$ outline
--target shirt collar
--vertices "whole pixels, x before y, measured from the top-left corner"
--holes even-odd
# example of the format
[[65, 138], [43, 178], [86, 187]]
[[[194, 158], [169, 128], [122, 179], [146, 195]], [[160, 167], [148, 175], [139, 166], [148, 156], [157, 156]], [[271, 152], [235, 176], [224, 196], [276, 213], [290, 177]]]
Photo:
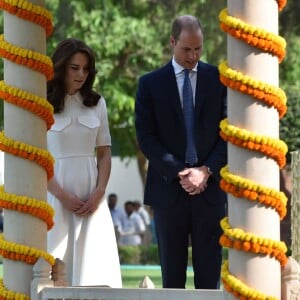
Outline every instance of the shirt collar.
[[[172, 64], [174, 69], [175, 75], [176, 75], [182, 72], [185, 68], [178, 64], [175, 60], [174, 55], [172, 59]], [[197, 69], [198, 63], [197, 63], [192, 70], [193, 72], [197, 72]]]

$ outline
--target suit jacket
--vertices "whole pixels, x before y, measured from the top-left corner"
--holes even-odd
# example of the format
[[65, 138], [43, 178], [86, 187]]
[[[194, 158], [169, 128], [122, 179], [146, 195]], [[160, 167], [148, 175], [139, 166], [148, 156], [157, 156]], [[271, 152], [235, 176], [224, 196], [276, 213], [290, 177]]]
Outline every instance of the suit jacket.
[[[184, 120], [174, 69], [171, 61], [159, 69], [142, 76], [139, 80], [135, 106], [135, 123], [138, 142], [141, 150], [147, 158], [149, 163], [144, 198], [144, 203], [155, 208], [169, 208], [184, 191], [180, 186], [177, 174], [186, 167], [185, 160], [186, 138]], [[219, 187], [219, 171], [227, 162], [227, 144], [219, 137], [219, 123], [225, 117], [226, 109], [226, 88], [220, 83], [218, 70], [215, 66], [199, 61], [197, 72], [197, 80], [195, 98], [195, 130], [198, 159], [198, 166], [204, 165], [209, 166], [214, 175], [209, 178], [208, 186], [204, 192], [193, 197], [203, 197], [213, 205], [223, 205], [226, 200], [226, 196]]]

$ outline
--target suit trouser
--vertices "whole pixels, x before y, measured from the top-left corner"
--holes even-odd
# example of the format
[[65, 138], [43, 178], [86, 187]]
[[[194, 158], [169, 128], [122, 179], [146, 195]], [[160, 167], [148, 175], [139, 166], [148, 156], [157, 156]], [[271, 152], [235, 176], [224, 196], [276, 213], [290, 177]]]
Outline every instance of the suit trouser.
[[154, 209], [154, 218], [162, 272], [163, 288], [185, 288], [189, 241], [191, 242], [192, 250], [192, 256], [195, 288], [200, 289], [217, 289], [220, 278], [220, 271], [222, 259], [222, 248], [219, 243], [219, 239], [222, 232], [220, 225], [220, 220], [225, 216], [225, 204], [215, 205], [209, 203], [204, 197], [190, 196], [183, 191], [182, 195], [174, 205], [166, 209]]

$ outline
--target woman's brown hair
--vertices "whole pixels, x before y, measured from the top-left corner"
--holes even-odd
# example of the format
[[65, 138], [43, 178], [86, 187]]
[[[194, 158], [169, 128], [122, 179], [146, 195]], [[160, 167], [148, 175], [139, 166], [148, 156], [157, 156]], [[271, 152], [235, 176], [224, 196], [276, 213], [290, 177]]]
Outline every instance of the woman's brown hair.
[[86, 80], [80, 91], [83, 98], [83, 104], [88, 107], [95, 106], [98, 102], [101, 96], [93, 90], [93, 86], [95, 78], [97, 71], [95, 67], [95, 58], [94, 53], [91, 48], [86, 45], [83, 41], [73, 38], [67, 38], [59, 43], [56, 48], [51, 58], [53, 63], [54, 71], [54, 76], [47, 84], [47, 98], [49, 102], [53, 105], [55, 113], [59, 113], [63, 110], [65, 105], [64, 100], [67, 93], [65, 85], [65, 79], [66, 69], [69, 61], [73, 55], [79, 52], [87, 55], [88, 59], [88, 64], [89, 72]]

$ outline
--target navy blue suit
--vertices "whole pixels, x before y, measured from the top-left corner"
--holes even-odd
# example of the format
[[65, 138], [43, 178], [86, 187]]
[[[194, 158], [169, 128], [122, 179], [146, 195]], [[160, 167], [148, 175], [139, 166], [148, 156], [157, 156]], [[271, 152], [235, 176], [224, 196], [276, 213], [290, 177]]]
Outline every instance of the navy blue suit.
[[220, 221], [225, 216], [226, 195], [219, 187], [219, 171], [227, 162], [227, 144], [219, 137], [219, 123], [225, 117], [226, 105], [226, 88], [220, 83], [218, 70], [214, 66], [198, 61], [196, 92], [195, 97], [196, 143], [198, 162], [197, 166], [207, 165], [213, 173], [208, 180], [207, 188], [200, 194], [191, 196], [180, 186], [178, 172], [186, 168], [185, 159], [186, 138], [184, 120], [174, 69], [171, 61], [161, 68], [143, 76], [139, 80], [135, 108], [135, 123], [138, 142], [141, 150], [149, 161], [144, 198], [144, 203], [153, 208], [163, 279], [163, 288], [185, 288], [188, 244], [192, 244], [195, 288], [212, 289], [217, 288], [220, 274], [221, 258], [221, 247], [218, 240], [221, 234]]

